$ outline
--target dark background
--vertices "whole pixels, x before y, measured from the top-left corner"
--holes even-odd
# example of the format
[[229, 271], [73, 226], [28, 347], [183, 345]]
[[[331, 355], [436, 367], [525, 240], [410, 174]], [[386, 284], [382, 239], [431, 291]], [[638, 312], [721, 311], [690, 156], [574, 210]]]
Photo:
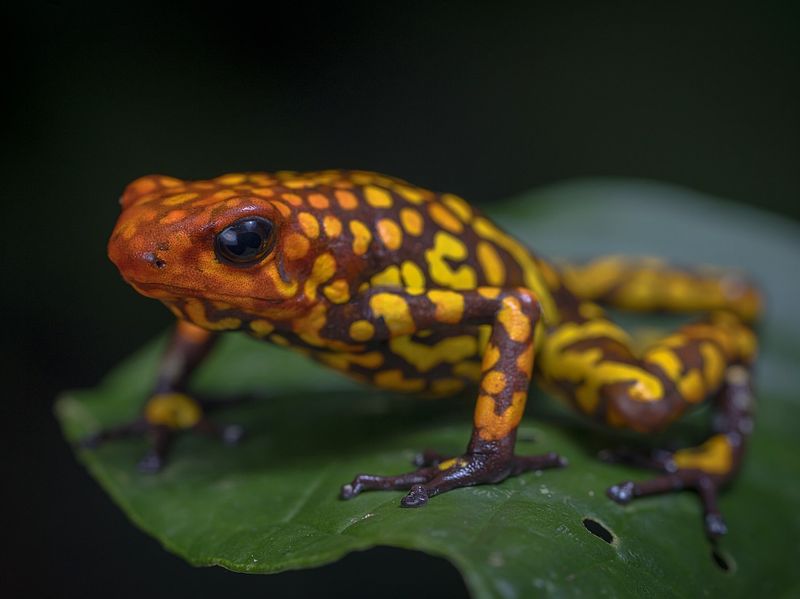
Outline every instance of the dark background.
[[462, 594], [463, 586], [455, 570], [441, 560], [389, 548], [352, 556], [326, 568], [267, 577], [235, 575], [219, 569], [193, 570], [133, 527], [75, 461], [51, 414], [52, 399], [63, 389], [92, 385], [118, 361], [169, 324], [169, 313], [126, 287], [105, 257], [105, 243], [118, 211], [116, 200], [127, 181], [155, 171], [185, 178], [206, 178], [229, 171], [351, 167], [383, 171], [435, 189], [454, 191], [476, 202], [490, 203], [529, 188], [577, 176], [629, 176], [668, 181], [797, 218], [800, 214], [800, 43], [798, 14], [792, 2], [703, 5], [671, 3], [658, 9], [641, 2], [524, 4], [491, 3], [290, 5], [253, 12], [221, 2], [213, 10], [145, 3], [115, 6], [36, 2], [3, 15], [10, 48], [5, 52], [3, 170], [4, 380], [11, 384], [3, 405], [5, 545], [22, 559], [5, 563], [2, 582], [32, 594], [71, 596], [110, 593], [126, 596], [207, 596], [224, 594], [299, 596], [322, 593], [335, 596]]

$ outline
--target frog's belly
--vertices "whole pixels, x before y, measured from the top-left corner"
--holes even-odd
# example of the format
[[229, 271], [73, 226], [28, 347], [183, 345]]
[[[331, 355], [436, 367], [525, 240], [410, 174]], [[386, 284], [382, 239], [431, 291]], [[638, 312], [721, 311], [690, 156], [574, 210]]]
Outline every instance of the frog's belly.
[[315, 359], [356, 379], [388, 390], [410, 392], [422, 392], [439, 396], [451, 395], [478, 381], [480, 376], [481, 359], [490, 331], [490, 326], [472, 326], [451, 329], [446, 331], [421, 331], [415, 334], [369, 345], [362, 353], [318, 352], [314, 354]]

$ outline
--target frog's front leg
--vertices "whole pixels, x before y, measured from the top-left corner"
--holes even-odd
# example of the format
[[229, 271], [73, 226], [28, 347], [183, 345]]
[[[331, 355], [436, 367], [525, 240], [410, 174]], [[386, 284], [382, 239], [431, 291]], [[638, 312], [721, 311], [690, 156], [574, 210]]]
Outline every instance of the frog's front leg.
[[140, 416], [132, 421], [104, 429], [84, 439], [81, 443], [84, 447], [95, 447], [103, 443], [124, 437], [144, 435], [149, 438], [150, 448], [138, 465], [141, 470], [151, 472], [159, 471], [163, 466], [175, 434], [181, 431], [192, 430], [220, 438], [227, 443], [235, 443], [242, 435], [242, 429], [234, 425], [222, 427], [207, 418], [200, 403], [184, 391], [190, 375], [212, 348], [217, 338], [216, 334], [180, 319], [160, 363], [157, 380], [152, 393], [146, 402]]
[[456, 488], [485, 483], [495, 483], [529, 470], [563, 466], [567, 462], [553, 452], [540, 456], [522, 457], [513, 455], [516, 433], [526, 402], [534, 358], [534, 335], [540, 312], [539, 305], [531, 291], [524, 289], [480, 288], [474, 291], [432, 290], [425, 292], [392, 290], [368, 292], [362, 299], [341, 308], [330, 321], [329, 331], [343, 326], [361, 336], [364, 329], [373, 331], [373, 340], [389, 339], [412, 334], [419, 330], [462, 325], [488, 324], [492, 326], [490, 338], [482, 358], [480, 390], [474, 415], [473, 432], [465, 454], [447, 460], [433, 461], [414, 471], [396, 476], [361, 475], [342, 487], [341, 496], [347, 500], [365, 490], [410, 489], [400, 504], [405, 507], [422, 506], [433, 496]]

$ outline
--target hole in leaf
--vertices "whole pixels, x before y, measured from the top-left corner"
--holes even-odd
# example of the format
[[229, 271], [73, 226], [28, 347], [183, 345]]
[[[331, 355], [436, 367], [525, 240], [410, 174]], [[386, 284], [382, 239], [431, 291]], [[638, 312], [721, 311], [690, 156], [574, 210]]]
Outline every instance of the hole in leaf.
[[600, 538], [607, 543], [611, 544], [614, 542], [615, 538], [612, 532], [599, 522], [591, 518], [584, 518], [582, 521], [585, 528], [594, 535]]
[[733, 572], [735, 568], [735, 564], [731, 558], [721, 551], [716, 548], [712, 548], [711, 554], [713, 562], [724, 572]]

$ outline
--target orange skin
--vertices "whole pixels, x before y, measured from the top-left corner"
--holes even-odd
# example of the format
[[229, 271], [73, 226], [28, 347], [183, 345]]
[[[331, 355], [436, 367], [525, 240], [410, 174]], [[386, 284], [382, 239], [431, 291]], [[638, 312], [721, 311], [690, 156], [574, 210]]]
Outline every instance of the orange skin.
[[[565, 465], [558, 455], [520, 457], [513, 454], [516, 430], [523, 413], [535, 361], [542, 381], [585, 415], [607, 424], [647, 432], [662, 429], [691, 406], [716, 396], [719, 411], [733, 410], [723, 398], [749, 390], [748, 369], [756, 354], [756, 338], [747, 324], [759, 313], [759, 294], [751, 285], [728, 274], [700, 273], [669, 267], [657, 261], [608, 258], [586, 265], [557, 267], [540, 258], [456, 195], [430, 192], [389, 176], [357, 171], [229, 174], [207, 181], [186, 181], [160, 176], [143, 177], [130, 184], [121, 198], [123, 210], [109, 242], [109, 255], [125, 279], [141, 293], [164, 302], [181, 322], [139, 426], [161, 431], [212, 426], [184, 390], [187, 378], [209, 349], [218, 331], [237, 330], [298, 351], [367, 383], [391, 390], [447, 395], [478, 384], [473, 436], [464, 455], [448, 460], [431, 460], [418, 470], [397, 477], [361, 476], [342, 489], [345, 498], [372, 488], [411, 488], [402, 505], [422, 505], [433, 495], [460, 486], [498, 481], [527, 470]], [[685, 473], [683, 486], [718, 486], [732, 478], [741, 457], [749, 409], [737, 412], [732, 430], [717, 430], [705, 446], [672, 454], [665, 468]], [[683, 327], [637, 354], [627, 333], [609, 320], [596, 302], [634, 310], [707, 311], [708, 319]], [[216, 244], [224, 232], [257, 218], [272, 226], [254, 262], [232, 264]], [[618, 501], [665, 490], [662, 478], [660, 483], [610, 493]], [[717, 516], [713, 492], [705, 503], [707, 515]], [[161, 467], [162, 452], [156, 449], [154, 466]], [[706, 524], [710, 534], [718, 534], [721, 527]]]

